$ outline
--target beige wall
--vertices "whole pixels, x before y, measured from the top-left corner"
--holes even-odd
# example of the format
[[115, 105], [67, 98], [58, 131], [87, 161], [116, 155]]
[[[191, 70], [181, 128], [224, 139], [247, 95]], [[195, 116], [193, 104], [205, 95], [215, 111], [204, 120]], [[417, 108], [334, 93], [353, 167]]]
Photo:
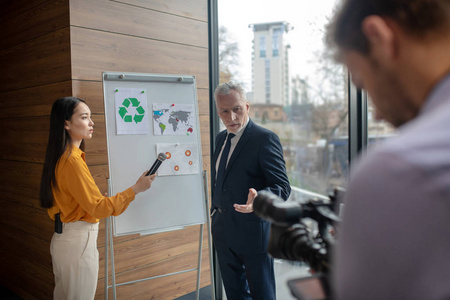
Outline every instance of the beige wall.
[[[121, 1], [101, 0], [17, 0], [0, 2], [0, 67], [0, 126], [2, 134], [0, 141], [0, 230], [0, 283], [26, 299], [51, 299], [53, 283], [49, 246], [53, 230], [52, 222], [38, 204], [39, 183], [47, 140], [51, 104], [59, 97], [70, 95], [84, 98], [92, 110], [96, 131], [93, 139], [86, 142], [87, 163], [101, 191], [106, 193], [108, 172], [101, 73], [105, 71], [181, 74], [196, 75], [204, 169], [209, 170], [209, 125], [208, 30], [207, 1], [193, 0], [125, 0]], [[199, 226], [192, 226], [184, 230], [141, 237], [134, 235], [114, 238], [117, 283], [155, 276], [197, 267]], [[182, 274], [119, 287], [117, 295], [119, 299], [172, 299], [195, 290], [196, 272]], [[101, 265], [96, 299], [104, 299], [104, 221], [102, 221], [98, 244]], [[201, 287], [210, 284], [206, 229], [205, 229], [201, 278]]]

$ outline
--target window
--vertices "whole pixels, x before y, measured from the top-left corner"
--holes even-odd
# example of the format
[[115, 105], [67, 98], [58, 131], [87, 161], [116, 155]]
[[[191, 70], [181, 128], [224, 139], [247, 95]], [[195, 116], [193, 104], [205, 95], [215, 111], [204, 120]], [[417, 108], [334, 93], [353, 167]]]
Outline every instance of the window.
[[273, 30], [272, 43], [272, 56], [274, 57], [278, 57], [279, 55], [279, 37], [280, 37], [282, 33], [281, 29], [277, 28]]
[[266, 56], [266, 47], [265, 36], [261, 36], [259, 37], [260, 43], [259, 42], [260, 52], [260, 56], [261, 58], [265, 58]]
[[[335, 0], [328, 0], [319, 4], [294, 0], [284, 2], [281, 7], [277, 1], [264, 2], [264, 10], [254, 8], [260, 7], [261, 3], [256, 0], [239, 1], [235, 0], [218, 0], [219, 27], [225, 26], [236, 40], [239, 50], [239, 73], [230, 75], [238, 81], [244, 83], [246, 90], [253, 95], [249, 105], [271, 105], [271, 111], [278, 109], [284, 114], [284, 118], [277, 117], [273, 114], [268, 114], [263, 126], [277, 133], [281, 140], [285, 151], [285, 160], [291, 185], [294, 189], [292, 198], [301, 194], [303, 190], [326, 195], [336, 186], [345, 185], [348, 168], [348, 126], [347, 71], [340, 65], [335, 64], [328, 54], [323, 42], [324, 27], [331, 15]], [[252, 41], [256, 41], [255, 49], [263, 59], [252, 59]], [[271, 38], [272, 55], [267, 57], [267, 37]], [[251, 113], [256, 111], [250, 108], [250, 117], [261, 120]], [[237, 4], [244, 9], [236, 11]], [[270, 16], [263, 13], [270, 10]]]
[[378, 144], [395, 135], [395, 128], [387, 122], [383, 121], [376, 120], [375, 114], [375, 109], [369, 96], [368, 98], [367, 119], [367, 140], [368, 138], [367, 145], [368, 149]]
[[265, 62], [265, 101], [267, 104], [271, 103], [271, 76], [270, 63], [271, 63], [270, 59], [266, 59]]
[[[310, 1], [286, 0], [281, 6], [279, 1], [265, 1], [263, 5], [257, 0], [238, 1], [234, 0], [218, 0], [218, 25], [226, 27], [235, 38], [227, 42], [232, 43], [236, 42], [239, 50], [235, 53], [239, 58], [238, 71], [228, 75], [234, 80], [242, 83], [249, 94], [250, 117], [253, 121], [277, 134], [282, 144], [288, 175], [292, 190], [290, 201], [304, 201], [316, 196], [325, 198], [335, 186], [344, 186], [348, 173], [349, 158], [348, 89], [347, 71], [340, 65], [335, 64], [323, 43], [324, 26], [328, 21], [338, 0]], [[292, 299], [285, 282], [288, 277], [296, 277], [303, 269], [284, 261], [276, 261], [277, 299]], [[277, 273], [277, 264], [281, 265], [282, 271]], [[267, 49], [272, 52], [267, 54]]]

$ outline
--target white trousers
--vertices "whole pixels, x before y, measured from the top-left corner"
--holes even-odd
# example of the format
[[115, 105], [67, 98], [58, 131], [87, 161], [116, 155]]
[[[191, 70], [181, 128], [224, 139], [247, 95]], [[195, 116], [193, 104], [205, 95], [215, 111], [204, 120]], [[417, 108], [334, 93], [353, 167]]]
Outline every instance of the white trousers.
[[63, 223], [63, 230], [62, 234], [54, 233], [51, 243], [50, 251], [52, 256], [53, 270], [55, 278], [54, 300], [89, 300], [94, 299], [97, 286], [99, 263], [99, 256], [97, 247], [98, 227], [98, 223], [89, 223], [80, 221], [69, 223]]

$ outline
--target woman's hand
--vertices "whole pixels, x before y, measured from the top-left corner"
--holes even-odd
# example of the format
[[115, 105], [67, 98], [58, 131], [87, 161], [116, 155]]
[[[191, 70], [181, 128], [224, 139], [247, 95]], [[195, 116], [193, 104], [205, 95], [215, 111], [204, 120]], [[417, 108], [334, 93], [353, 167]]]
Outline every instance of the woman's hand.
[[136, 195], [137, 193], [143, 192], [147, 190], [151, 187], [152, 182], [155, 180], [156, 176], [156, 174], [146, 176], [146, 173], [149, 171], [145, 171], [131, 188], [132, 188]]

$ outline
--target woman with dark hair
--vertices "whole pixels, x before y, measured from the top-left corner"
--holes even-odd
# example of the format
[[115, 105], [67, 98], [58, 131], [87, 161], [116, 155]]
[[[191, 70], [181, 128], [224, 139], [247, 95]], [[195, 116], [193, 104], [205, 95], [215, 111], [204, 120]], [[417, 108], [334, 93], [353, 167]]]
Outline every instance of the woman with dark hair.
[[48, 209], [48, 214], [55, 222], [55, 231], [51, 243], [51, 252], [55, 282], [54, 299], [94, 299], [97, 284], [99, 260], [97, 246], [98, 227], [99, 219], [118, 215], [125, 211], [135, 195], [150, 188], [155, 175], [145, 176], [147, 170], [142, 174], [135, 184], [126, 190], [112, 197], [102, 195], [93, 178], [85, 162], [84, 140], [92, 137], [94, 124], [91, 118], [91, 112], [84, 100], [74, 97], [65, 97], [55, 101], [51, 110], [49, 138], [41, 181], [40, 200], [41, 207]]

